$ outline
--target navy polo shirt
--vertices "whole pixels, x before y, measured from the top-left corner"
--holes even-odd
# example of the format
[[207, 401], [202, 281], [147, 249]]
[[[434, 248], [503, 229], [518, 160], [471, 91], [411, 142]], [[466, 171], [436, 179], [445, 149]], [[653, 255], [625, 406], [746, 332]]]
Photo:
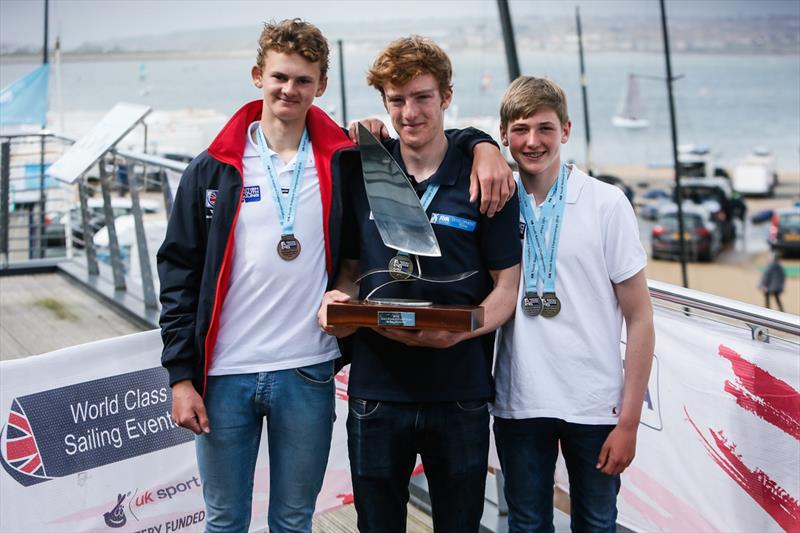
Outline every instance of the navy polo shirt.
[[[439, 190], [426, 210], [442, 252], [442, 257], [419, 257], [423, 276], [440, 277], [476, 270], [477, 274], [456, 283], [434, 283], [417, 280], [393, 283], [378, 290], [372, 298], [405, 298], [426, 300], [438, 304], [480, 305], [494, 287], [489, 270], [501, 270], [519, 264], [521, 257], [521, 245], [518, 236], [519, 205], [516, 194], [493, 219], [480, 214], [478, 203], [469, 203], [469, 179], [473, 159], [455, 146], [463, 139], [463, 131], [447, 131], [448, 148], [444, 159], [435, 174], [420, 184], [409, 178], [420, 198], [430, 183], [440, 184]], [[386, 338], [368, 328], [361, 328], [354, 334], [349, 390], [351, 396], [364, 399], [407, 402], [427, 402], [489, 399], [494, 395], [491, 376], [494, 339], [493, 333], [466, 340], [450, 348], [440, 349], [408, 346]], [[344, 258], [359, 259], [361, 273], [378, 268], [385, 269], [397, 252], [384, 246], [370, 211], [362, 178], [350, 181], [349, 206], [345, 209], [350, 238], [344, 241]], [[363, 299], [376, 287], [391, 280], [389, 273], [378, 273], [361, 280], [359, 298]], [[391, 140], [384, 144], [405, 172], [398, 140]], [[452, 223], [456, 216], [461, 223]]]

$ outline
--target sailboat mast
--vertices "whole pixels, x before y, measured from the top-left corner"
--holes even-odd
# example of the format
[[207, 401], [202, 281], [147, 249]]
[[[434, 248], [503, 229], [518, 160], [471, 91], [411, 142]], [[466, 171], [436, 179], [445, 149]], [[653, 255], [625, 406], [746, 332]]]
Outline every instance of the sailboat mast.
[[44, 34], [43, 57], [43, 64], [48, 64], [48, 22], [49, 18], [48, 14], [49, 10], [49, 0], [44, 0]]
[[509, 77], [511, 82], [520, 76], [520, 71], [515, 42], [509, 7], [507, 0], [498, 0], [498, 5], [501, 25], [504, 41]]
[[683, 205], [683, 196], [681, 187], [677, 147], [678, 145], [676, 120], [675, 115], [673, 91], [673, 81], [667, 24], [665, 6], [665, 0], [660, 0], [660, 5], [662, 29], [666, 67], [666, 77], [670, 118], [675, 186], [678, 218], [679, 240], [679, 250], [680, 256], [683, 287], [688, 288], [686, 256], [686, 247], [684, 230]]
[[586, 167], [588, 175], [593, 175], [591, 160], [591, 142], [587, 88], [587, 83], [585, 71], [583, 46], [582, 37], [581, 21], [579, 11], [579, 6], [576, 6], [576, 21], [579, 52], [580, 74], [580, 80], [582, 93], [585, 129], [586, 151]]

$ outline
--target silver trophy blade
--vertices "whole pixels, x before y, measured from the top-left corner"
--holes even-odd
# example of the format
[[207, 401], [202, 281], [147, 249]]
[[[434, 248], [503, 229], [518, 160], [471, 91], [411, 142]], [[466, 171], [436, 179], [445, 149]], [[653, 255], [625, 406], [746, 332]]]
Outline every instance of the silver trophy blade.
[[417, 195], [409, 180], [399, 165], [384, 147], [360, 122], [358, 125], [360, 154], [366, 193], [377, 228], [384, 244], [390, 248], [422, 256], [441, 257], [441, 252], [432, 227]]

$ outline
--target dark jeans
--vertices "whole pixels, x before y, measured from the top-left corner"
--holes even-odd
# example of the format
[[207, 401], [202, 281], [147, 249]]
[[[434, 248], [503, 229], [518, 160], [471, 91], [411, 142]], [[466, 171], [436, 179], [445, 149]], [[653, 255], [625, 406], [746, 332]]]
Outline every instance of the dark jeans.
[[602, 445], [614, 426], [569, 423], [559, 419], [541, 418], [513, 420], [495, 417], [494, 430], [498, 454], [505, 479], [505, 495], [509, 508], [509, 533], [533, 532], [550, 533], [554, 532], [553, 517], [553, 491], [555, 466], [560, 444], [569, 475], [571, 510], [571, 531], [576, 532], [615, 532], [617, 516], [616, 501], [620, 486], [619, 476], [606, 475], [595, 468]]
[[434, 529], [437, 533], [470, 533], [479, 531], [483, 505], [489, 443], [489, 415], [486, 401], [422, 403], [379, 402], [350, 398], [347, 424], [349, 453], [355, 504], [358, 515], [358, 528], [361, 533], [405, 533], [409, 481], [418, 453], [421, 457], [428, 482]]

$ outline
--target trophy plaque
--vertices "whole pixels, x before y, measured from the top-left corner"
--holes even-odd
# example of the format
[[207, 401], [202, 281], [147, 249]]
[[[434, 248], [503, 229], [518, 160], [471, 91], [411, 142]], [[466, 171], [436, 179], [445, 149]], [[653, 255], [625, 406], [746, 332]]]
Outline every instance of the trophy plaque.
[[398, 251], [398, 255], [384, 269], [375, 269], [365, 273], [357, 282], [379, 273], [390, 274], [390, 281], [379, 285], [362, 300], [329, 304], [327, 310], [328, 324], [335, 325], [457, 331], [472, 331], [483, 326], [483, 307], [433, 304], [427, 301], [373, 297], [381, 288], [394, 283], [412, 283], [417, 280], [438, 283], [447, 283], [459, 281], [477, 273], [472, 271], [445, 277], [424, 277], [418, 256], [438, 257], [442, 255], [434, 232], [420, 199], [400, 166], [383, 146], [364, 126], [358, 123], [359, 144], [365, 190], [376, 226], [383, 242], [387, 247]]

